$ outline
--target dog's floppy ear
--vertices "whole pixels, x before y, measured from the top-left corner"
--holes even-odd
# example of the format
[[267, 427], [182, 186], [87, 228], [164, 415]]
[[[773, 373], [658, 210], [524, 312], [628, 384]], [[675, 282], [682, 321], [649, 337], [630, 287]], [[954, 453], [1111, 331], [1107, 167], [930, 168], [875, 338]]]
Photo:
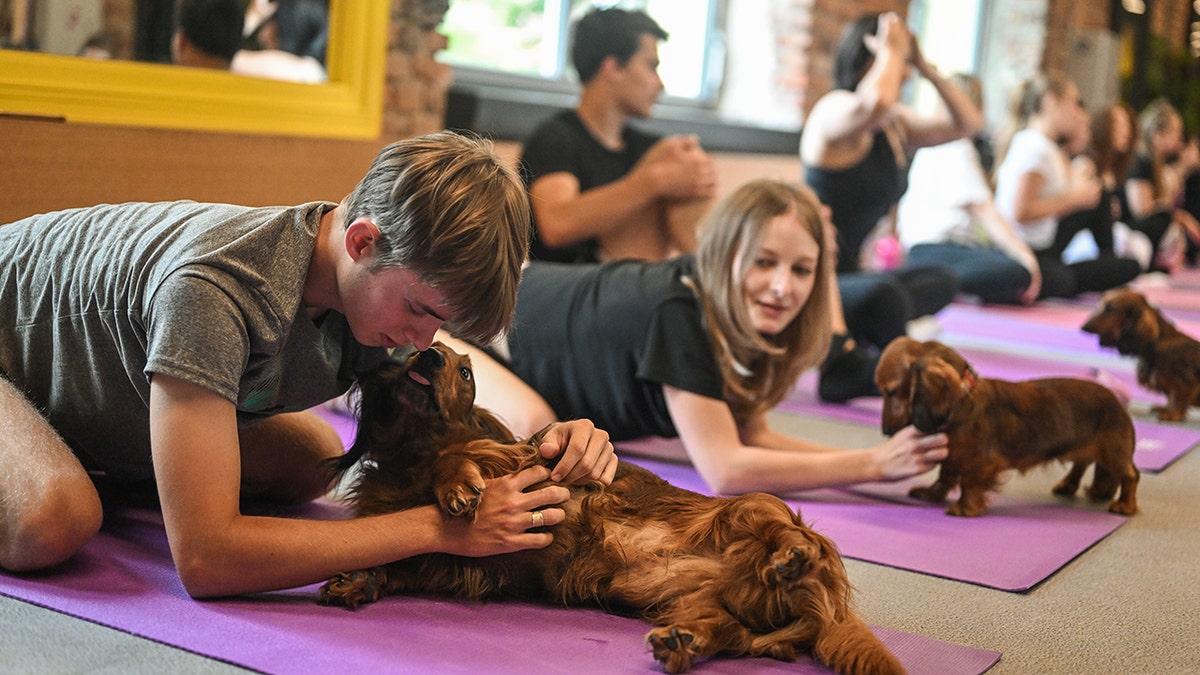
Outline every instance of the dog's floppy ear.
[[1160, 325], [1161, 317], [1149, 304], [1142, 301], [1127, 309], [1127, 317], [1118, 334], [1115, 345], [1119, 353], [1130, 355], [1138, 355], [1144, 347], [1157, 341], [1162, 332]]
[[905, 336], [901, 336], [890, 342], [880, 355], [875, 374], [875, 382], [883, 397], [883, 409], [881, 417], [881, 431], [889, 436], [910, 423], [911, 369], [912, 364], [924, 348], [924, 344]]
[[399, 403], [392, 394], [396, 378], [403, 369], [407, 359], [414, 351], [402, 352], [398, 350], [386, 358], [375, 370], [361, 373], [349, 392], [356, 401], [354, 416], [357, 422], [355, 440], [345, 454], [329, 461], [335, 476], [347, 470], [360, 460], [372, 444], [374, 428], [378, 426], [389, 427], [394, 423], [400, 411]]
[[962, 387], [962, 380], [951, 365], [938, 356], [927, 355], [919, 359], [912, 365], [912, 392], [911, 421], [916, 428], [924, 433], [934, 433], [945, 425], [961, 399], [966, 395], [967, 390]]

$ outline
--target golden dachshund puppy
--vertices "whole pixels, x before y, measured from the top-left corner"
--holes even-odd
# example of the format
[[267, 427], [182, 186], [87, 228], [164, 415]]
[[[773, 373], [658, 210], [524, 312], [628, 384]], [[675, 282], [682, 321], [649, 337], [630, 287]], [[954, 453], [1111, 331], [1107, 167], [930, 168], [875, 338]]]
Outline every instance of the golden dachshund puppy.
[[[752, 655], [788, 660], [808, 652], [840, 673], [900, 673], [903, 667], [850, 608], [851, 589], [834, 543], [812, 530], [779, 498], [761, 493], [719, 499], [677, 488], [638, 466], [621, 461], [612, 485], [571, 486], [566, 520], [550, 529], [555, 539], [547, 548], [481, 558], [431, 554], [338, 575], [320, 589], [320, 601], [353, 608], [395, 593], [434, 593], [472, 599], [505, 596], [563, 605], [590, 605], [655, 623], [646, 638], [655, 659], [670, 673], [686, 672], [700, 657]], [[474, 383], [469, 359], [438, 343], [427, 351], [386, 364], [361, 382], [360, 428], [354, 445], [337, 467], [343, 471], [364, 459], [349, 498], [359, 516], [437, 503], [448, 516], [472, 519], [481, 499], [487, 499], [485, 480], [543, 462], [535, 441], [520, 443], [493, 416], [473, 405]]]
[[1189, 407], [1200, 404], [1200, 342], [1181, 332], [1139, 293], [1126, 289], [1116, 289], [1106, 293], [1099, 308], [1082, 327], [1083, 331], [1097, 335], [1101, 346], [1116, 348], [1120, 354], [1137, 358], [1137, 380], [1143, 387], [1167, 395], [1166, 406], [1155, 406], [1154, 410], [1161, 421], [1182, 421], [1186, 419]]
[[968, 364], [956, 351], [936, 341], [922, 342], [903, 336], [891, 341], [880, 355], [875, 374], [875, 380], [883, 399], [881, 426], [883, 434], [890, 435], [911, 424], [911, 396], [912, 388], [911, 365], [924, 353], [934, 353], [965, 370]]
[[958, 516], [981, 516], [987, 509], [987, 492], [996, 489], [1001, 472], [1012, 470], [1024, 471], [1053, 460], [1072, 463], [1069, 473], [1053, 488], [1054, 495], [1071, 496], [1077, 492], [1086, 469], [1095, 464], [1094, 477], [1087, 494], [1094, 501], [1113, 499], [1119, 487], [1120, 495], [1108, 505], [1111, 512], [1132, 516], [1138, 511], [1136, 496], [1139, 473], [1133, 462], [1135, 432], [1129, 414], [1110, 390], [1092, 381], [1072, 378], [1049, 378], [1015, 382], [980, 377], [962, 356], [943, 344], [931, 341], [903, 347], [912, 359], [906, 383], [909, 417], [890, 420], [897, 430], [908, 422], [924, 433], [945, 432], [948, 437], [948, 457], [941, 463], [935, 484], [911, 489], [910, 496], [926, 501], [941, 502], [954, 487], [960, 488], [960, 498], [948, 506], [947, 514]]

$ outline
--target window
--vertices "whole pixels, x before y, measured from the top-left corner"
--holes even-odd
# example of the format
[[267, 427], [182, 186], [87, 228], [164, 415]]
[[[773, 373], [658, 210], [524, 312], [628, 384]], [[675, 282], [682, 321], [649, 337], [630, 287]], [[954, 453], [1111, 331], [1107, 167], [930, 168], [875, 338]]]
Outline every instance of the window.
[[569, 59], [569, 32], [572, 21], [596, 6], [617, 6], [645, 11], [670, 35], [660, 46], [661, 74], [668, 98], [714, 104], [720, 76], [720, 40], [717, 28], [718, 0], [643, 0], [635, 2], [600, 2], [585, 0], [453, 0], [440, 29], [448, 38], [450, 47], [439, 56], [445, 63], [477, 70], [485, 79], [488, 74], [516, 76], [534, 82], [540, 80], [564, 86], [575, 78]]
[[[927, 61], [937, 66], [945, 76], [956, 72], [977, 73], [979, 65], [979, 28], [983, 6], [980, 0], [918, 0], [910, 6], [909, 25], [917, 36], [923, 55]], [[918, 82], [913, 106], [926, 111], [932, 111], [940, 99], [931, 84], [921, 78]]]

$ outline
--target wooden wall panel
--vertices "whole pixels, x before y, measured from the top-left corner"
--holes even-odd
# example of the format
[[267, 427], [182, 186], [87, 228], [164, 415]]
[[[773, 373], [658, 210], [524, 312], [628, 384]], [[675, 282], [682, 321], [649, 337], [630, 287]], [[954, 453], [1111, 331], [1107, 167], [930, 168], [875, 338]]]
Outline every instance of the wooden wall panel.
[[86, 125], [0, 115], [0, 224], [38, 212], [110, 202], [188, 199], [255, 205], [292, 204], [321, 199], [338, 201], [354, 188], [384, 141], [316, 139]]

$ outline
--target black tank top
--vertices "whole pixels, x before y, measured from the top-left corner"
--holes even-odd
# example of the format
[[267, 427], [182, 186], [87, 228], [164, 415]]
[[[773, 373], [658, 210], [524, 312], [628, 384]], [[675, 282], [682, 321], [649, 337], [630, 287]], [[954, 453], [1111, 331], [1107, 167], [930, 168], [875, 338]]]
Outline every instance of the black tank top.
[[823, 203], [831, 209], [833, 221], [837, 228], [839, 249], [838, 273], [858, 271], [860, 250], [864, 241], [882, 217], [887, 214], [905, 192], [908, 186], [907, 167], [899, 165], [892, 145], [883, 129], [875, 134], [869, 153], [858, 164], [837, 170], [806, 166], [806, 181]]

